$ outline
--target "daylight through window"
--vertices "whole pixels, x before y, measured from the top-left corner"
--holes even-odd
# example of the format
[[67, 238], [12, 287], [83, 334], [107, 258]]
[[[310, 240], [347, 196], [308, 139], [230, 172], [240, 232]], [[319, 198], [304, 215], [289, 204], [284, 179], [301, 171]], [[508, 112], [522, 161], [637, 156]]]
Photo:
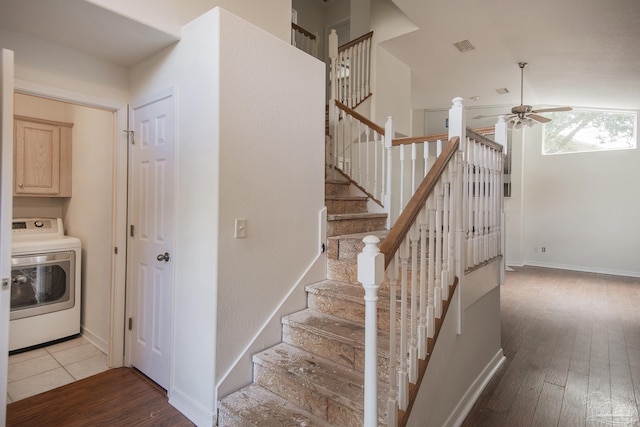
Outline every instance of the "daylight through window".
[[544, 113], [552, 121], [544, 125], [543, 154], [557, 154], [626, 149], [634, 149], [637, 145], [637, 112], [619, 111], [587, 110], [575, 109], [569, 112]]

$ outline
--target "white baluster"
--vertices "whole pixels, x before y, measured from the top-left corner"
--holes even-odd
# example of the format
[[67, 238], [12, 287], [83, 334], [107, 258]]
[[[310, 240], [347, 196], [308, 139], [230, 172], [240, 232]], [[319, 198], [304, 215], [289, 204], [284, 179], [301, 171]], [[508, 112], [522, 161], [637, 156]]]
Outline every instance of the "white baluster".
[[365, 246], [363, 250], [358, 256], [358, 281], [362, 284], [365, 291], [365, 354], [364, 397], [364, 427], [378, 427], [377, 396], [377, 293], [384, 276], [384, 256], [379, 250], [378, 245], [380, 241], [376, 236], [368, 236], [363, 239]]
[[400, 349], [400, 369], [398, 373], [399, 395], [399, 406], [401, 410], [406, 410], [408, 403], [409, 382], [407, 356], [408, 352], [407, 321], [408, 316], [407, 309], [407, 282], [408, 268], [409, 246], [409, 240], [405, 238], [399, 249], [400, 253], [400, 263], [401, 267], [400, 271], [401, 293]]
[[460, 205], [457, 204], [456, 195], [456, 168], [455, 157], [452, 162], [448, 167], [449, 175], [449, 217], [448, 232], [449, 236], [448, 241], [448, 263], [449, 279], [446, 285], [452, 285], [454, 282], [454, 278], [456, 274], [455, 265], [455, 234], [456, 218], [459, 214]]
[[365, 184], [365, 188], [369, 191], [371, 191], [370, 182], [370, 130], [369, 126], [365, 126], [365, 131], [366, 151], [365, 149], [366, 157], [366, 165]]
[[442, 315], [442, 287], [441, 283], [442, 263], [442, 220], [443, 204], [442, 183], [439, 181], [436, 185], [435, 196], [436, 194], [436, 208], [435, 227], [436, 231], [435, 254], [435, 286], [434, 290], [435, 314], [439, 319]]
[[392, 150], [393, 128], [392, 119], [390, 115], [385, 122], [385, 137], [384, 143], [386, 155], [386, 169], [383, 173], [383, 177], [386, 183], [385, 186], [385, 196], [383, 202], [384, 207], [387, 214], [387, 221], [386, 228], [390, 229], [395, 219], [392, 215], [391, 203], [392, 181], [392, 174], [393, 170], [392, 165]]
[[404, 144], [399, 146], [400, 166], [400, 177], [399, 204], [398, 217], [402, 212], [404, 208], [404, 199], [405, 177], [405, 148]]
[[416, 172], [417, 152], [416, 143], [412, 143], [411, 146], [411, 162], [412, 166], [411, 171], [412, 169], [411, 180], [411, 197], [415, 194], [416, 190]]
[[428, 218], [427, 203], [425, 202], [418, 217], [420, 237], [420, 286], [419, 291], [420, 299], [418, 338], [418, 356], [421, 360], [425, 360], [427, 356], [427, 326], [428, 322], [427, 317], [427, 238]]
[[429, 143], [425, 141], [423, 144], [423, 176], [424, 178], [427, 174], [430, 166], [429, 163]]
[[427, 201], [429, 228], [428, 262], [428, 290], [427, 313], [428, 324], [427, 325], [427, 334], [429, 338], [433, 338], [435, 333], [435, 269], [436, 265], [435, 260], [435, 243], [436, 211], [435, 194], [432, 194]]
[[410, 323], [411, 331], [409, 353], [409, 378], [410, 382], [416, 384], [418, 377], [418, 342], [417, 338], [418, 334], [418, 288], [417, 284], [418, 274], [418, 247], [419, 231], [415, 222], [409, 231], [409, 235], [411, 250], [411, 294], [410, 317]]
[[441, 278], [442, 296], [444, 302], [448, 299], [449, 270], [448, 259], [449, 231], [449, 212], [450, 205], [449, 201], [450, 197], [449, 190], [449, 186], [448, 166], [441, 178], [443, 191], [443, 221], [442, 225], [443, 231], [442, 242], [442, 274]]
[[398, 397], [397, 388], [397, 377], [398, 373], [397, 358], [397, 291], [398, 269], [398, 256], [397, 251], [387, 269], [389, 280], [390, 307], [389, 314], [390, 312], [389, 322], [390, 326], [389, 345], [389, 385], [387, 411], [388, 417], [388, 426], [397, 426]]
[[372, 193], [377, 200], [383, 200], [379, 192], [379, 163], [379, 136], [378, 132], [374, 130], [373, 133], [374, 162], [374, 176], [373, 191]]

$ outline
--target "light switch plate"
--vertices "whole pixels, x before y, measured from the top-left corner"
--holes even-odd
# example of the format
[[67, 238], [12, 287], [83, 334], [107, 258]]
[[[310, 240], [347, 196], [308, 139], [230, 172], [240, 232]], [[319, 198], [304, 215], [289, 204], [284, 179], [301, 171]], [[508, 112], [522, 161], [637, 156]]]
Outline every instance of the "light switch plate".
[[247, 220], [243, 218], [236, 218], [235, 221], [235, 238], [237, 239], [246, 238], [246, 234]]

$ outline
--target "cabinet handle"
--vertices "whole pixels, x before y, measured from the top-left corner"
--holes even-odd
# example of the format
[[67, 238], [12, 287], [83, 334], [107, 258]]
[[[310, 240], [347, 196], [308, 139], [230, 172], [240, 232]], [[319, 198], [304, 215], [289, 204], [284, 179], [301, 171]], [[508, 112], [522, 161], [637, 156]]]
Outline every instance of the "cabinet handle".
[[23, 184], [21, 183], [17, 185], [19, 186], [17, 187], [23, 188]]

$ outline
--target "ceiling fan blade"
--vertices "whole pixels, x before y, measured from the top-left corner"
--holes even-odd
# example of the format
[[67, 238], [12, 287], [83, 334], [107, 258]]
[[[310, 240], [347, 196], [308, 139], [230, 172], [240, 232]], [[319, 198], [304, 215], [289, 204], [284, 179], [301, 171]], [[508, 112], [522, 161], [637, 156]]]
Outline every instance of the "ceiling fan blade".
[[531, 113], [532, 114], [528, 114], [527, 117], [540, 123], [546, 123], [551, 121], [552, 120], [546, 117]]
[[567, 106], [565, 107], [543, 108], [543, 109], [532, 110], [533, 113], [554, 112], [561, 112], [572, 111], [572, 107]]

